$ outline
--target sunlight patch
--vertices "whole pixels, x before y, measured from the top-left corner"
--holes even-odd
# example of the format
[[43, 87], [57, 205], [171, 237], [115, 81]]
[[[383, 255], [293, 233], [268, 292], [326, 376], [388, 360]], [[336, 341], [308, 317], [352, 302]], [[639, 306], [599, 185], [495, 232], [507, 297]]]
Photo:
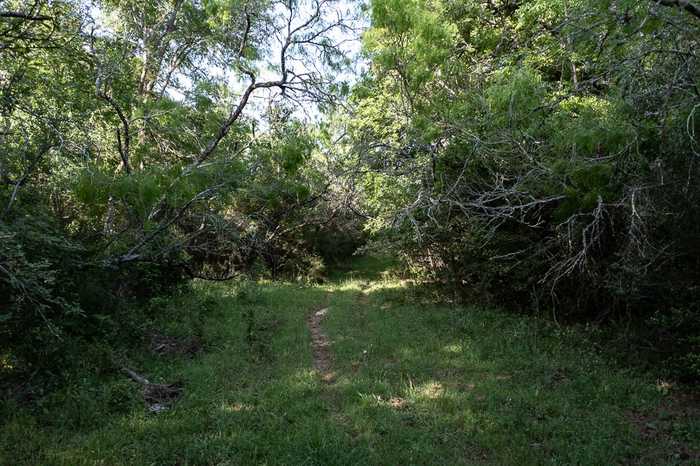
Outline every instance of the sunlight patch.
[[387, 407], [393, 409], [399, 410], [404, 408], [408, 405], [408, 401], [406, 399], [399, 397], [383, 397], [382, 395], [370, 394], [360, 394], [361, 399], [375, 406], [380, 406]]
[[9, 355], [0, 355], [0, 370], [10, 370], [14, 369], [14, 365]]
[[254, 406], [246, 403], [238, 402], [231, 403], [224, 403], [222, 407], [223, 410], [229, 412], [250, 412], [254, 410]]
[[291, 389], [300, 390], [304, 390], [313, 389], [318, 384], [317, 375], [316, 371], [312, 368], [305, 368], [300, 370], [299, 370], [294, 374], [287, 378], [287, 386]]
[[339, 284], [333, 286], [330, 288], [334, 291], [361, 291], [359, 282], [354, 281], [350, 280], [351, 281], [345, 281]]
[[365, 289], [365, 292], [371, 293], [384, 290], [388, 290], [392, 289], [394, 290], [407, 288], [409, 284], [409, 280], [401, 280], [397, 281], [392, 281], [376, 282], [371, 285]]
[[463, 349], [461, 344], [450, 344], [452, 345], [447, 345], [442, 348], [443, 351], [449, 353], [457, 354], [458, 353], [462, 353]]
[[420, 398], [431, 399], [437, 399], [445, 395], [445, 388], [440, 382], [432, 381], [421, 385], [415, 388], [415, 395]]

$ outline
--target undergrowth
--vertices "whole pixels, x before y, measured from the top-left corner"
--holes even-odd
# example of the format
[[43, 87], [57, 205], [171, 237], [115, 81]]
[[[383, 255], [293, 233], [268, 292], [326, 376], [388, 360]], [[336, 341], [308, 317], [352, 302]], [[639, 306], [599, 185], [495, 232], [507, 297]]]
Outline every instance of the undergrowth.
[[[195, 283], [189, 292], [151, 302], [156, 318], [146, 323], [151, 331], [180, 341], [199, 341], [198, 352], [157, 354], [146, 338], [116, 352], [96, 346], [85, 346], [85, 365], [70, 375], [64, 388], [27, 400], [3, 400], [0, 433], [0, 464], [26, 465], [135, 464], [286, 464], [490, 464], [494, 465], [577, 464], [583, 465], [624, 464], [650, 465], [699, 464], [700, 427], [696, 401], [670, 384], [624, 366], [594, 347], [581, 330], [480, 308], [435, 303], [431, 293], [391, 270], [387, 262], [359, 259], [322, 285], [271, 282]], [[168, 411], [151, 415], [144, 404], [139, 386], [118, 371], [124, 365], [158, 383], [182, 382], [185, 394]], [[324, 382], [313, 369], [312, 350], [306, 317], [321, 305], [329, 307], [322, 325], [330, 340], [332, 383]], [[97, 370], [98, 360], [111, 361], [111, 370]]]

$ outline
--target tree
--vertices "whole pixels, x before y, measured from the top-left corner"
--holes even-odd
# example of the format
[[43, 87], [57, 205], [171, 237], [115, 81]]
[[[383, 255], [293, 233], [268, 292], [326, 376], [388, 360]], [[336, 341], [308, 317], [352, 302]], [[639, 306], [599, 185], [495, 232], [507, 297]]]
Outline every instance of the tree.
[[76, 336], [104, 334], [129, 300], [143, 300], [181, 285], [190, 276], [224, 280], [245, 272], [259, 259], [279, 273], [297, 273], [312, 262], [316, 246], [291, 235], [311, 222], [304, 215], [320, 202], [326, 186], [316, 174], [314, 130], [303, 128], [292, 112], [280, 111], [291, 105], [324, 105], [340, 99], [339, 77], [347, 63], [340, 32], [355, 31], [354, 17], [332, 0], [258, 2], [229, 0], [136, 2], [129, 0], [107, 0], [93, 4], [36, 0], [32, 3], [5, 2], [0, 13], [0, 134], [6, 152], [0, 163], [0, 290], [2, 294], [2, 351], [42, 364], [53, 364]]
[[[698, 25], [690, 3], [675, 4], [686, 11], [665, 8], [672, 2], [468, 1], [399, 2], [375, 0], [372, 5], [372, 27], [365, 36], [365, 48], [372, 62], [372, 71], [355, 91], [356, 110], [351, 125], [353, 154], [364, 164], [364, 204], [384, 250], [388, 243], [428, 277], [448, 280], [465, 295], [485, 297], [504, 306], [551, 311], [552, 315], [600, 320], [625, 317], [631, 308], [639, 311], [641, 321], [656, 309], [685, 308], [689, 328], [697, 328], [696, 299], [686, 292], [698, 278], [697, 247], [689, 235], [697, 235], [697, 193], [691, 181], [698, 176], [696, 134]], [[675, 300], [661, 289], [678, 289]]]

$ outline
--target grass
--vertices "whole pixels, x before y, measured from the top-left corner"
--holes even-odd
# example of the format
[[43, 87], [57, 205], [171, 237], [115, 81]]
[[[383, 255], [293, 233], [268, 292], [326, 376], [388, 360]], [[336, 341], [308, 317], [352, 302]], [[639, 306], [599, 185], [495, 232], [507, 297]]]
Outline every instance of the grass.
[[[527, 465], [700, 464], [685, 450], [700, 443], [700, 425], [697, 419], [673, 418], [658, 436], [639, 428], [639, 420], [654, 422], [659, 408], [668, 398], [667, 390], [646, 376], [616, 366], [603, 355], [593, 353], [583, 335], [533, 319], [515, 317], [487, 310], [439, 305], [427, 301], [422, 290], [382, 272], [388, 264], [364, 259], [329, 283], [313, 287], [281, 283], [198, 285], [196, 293], [169, 302], [169, 320], [162, 322], [162, 331], [175, 335], [200, 334], [205, 350], [193, 358], [156, 356], [139, 347], [125, 358], [133, 368], [159, 382], [183, 381], [185, 394], [170, 411], [156, 415], [147, 413], [135, 384], [116, 373], [100, 374], [88, 370], [64, 389], [33, 406], [4, 405], [0, 439], [0, 464], [15, 465], [345, 465], [365, 464], [388, 465]], [[306, 316], [319, 307], [329, 307], [322, 327], [331, 340], [333, 383], [324, 383], [312, 369], [312, 350]], [[204, 315], [194, 323], [191, 315]]]

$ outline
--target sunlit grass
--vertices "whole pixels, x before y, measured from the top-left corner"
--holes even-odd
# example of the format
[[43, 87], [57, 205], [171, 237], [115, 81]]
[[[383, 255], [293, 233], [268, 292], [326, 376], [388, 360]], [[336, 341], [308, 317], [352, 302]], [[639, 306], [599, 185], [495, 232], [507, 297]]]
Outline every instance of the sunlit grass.
[[4, 355], [0, 355], [0, 371], [10, 371], [14, 368], [14, 364], [10, 355], [8, 354], [2, 354]]
[[[213, 464], [322, 465], [388, 464], [417, 465], [489, 464], [494, 465], [578, 464], [583, 465], [633, 464], [646, 448], [638, 431], [628, 421], [629, 410], [651, 410], [670, 389], [660, 389], [662, 384], [614, 366], [590, 350], [577, 334], [526, 318], [516, 318], [492, 311], [428, 304], [415, 285], [379, 269], [387, 263], [360, 261], [353, 265], [354, 277], [342, 276], [323, 286], [309, 287], [288, 283], [196, 284], [196, 294], [171, 304], [175, 313], [163, 325], [173, 331], [187, 333], [185, 311], [204, 301], [210, 307], [201, 323], [205, 351], [193, 359], [156, 357], [137, 347], [129, 357], [137, 369], [161, 381], [183, 381], [186, 393], [171, 411], [157, 415], [148, 414], [138, 395], [139, 388], [114, 373], [77, 382], [43, 412], [29, 407], [5, 407], [7, 415], [0, 430], [0, 464], [25, 465]], [[334, 382], [324, 383], [313, 370], [310, 337], [305, 320], [311, 310], [328, 307], [322, 328], [330, 336]], [[696, 423], [683, 428], [684, 443], [698, 440]], [[124, 387], [132, 395], [96, 397], [95, 393], [119, 394]], [[97, 419], [81, 424], [77, 419]]]

